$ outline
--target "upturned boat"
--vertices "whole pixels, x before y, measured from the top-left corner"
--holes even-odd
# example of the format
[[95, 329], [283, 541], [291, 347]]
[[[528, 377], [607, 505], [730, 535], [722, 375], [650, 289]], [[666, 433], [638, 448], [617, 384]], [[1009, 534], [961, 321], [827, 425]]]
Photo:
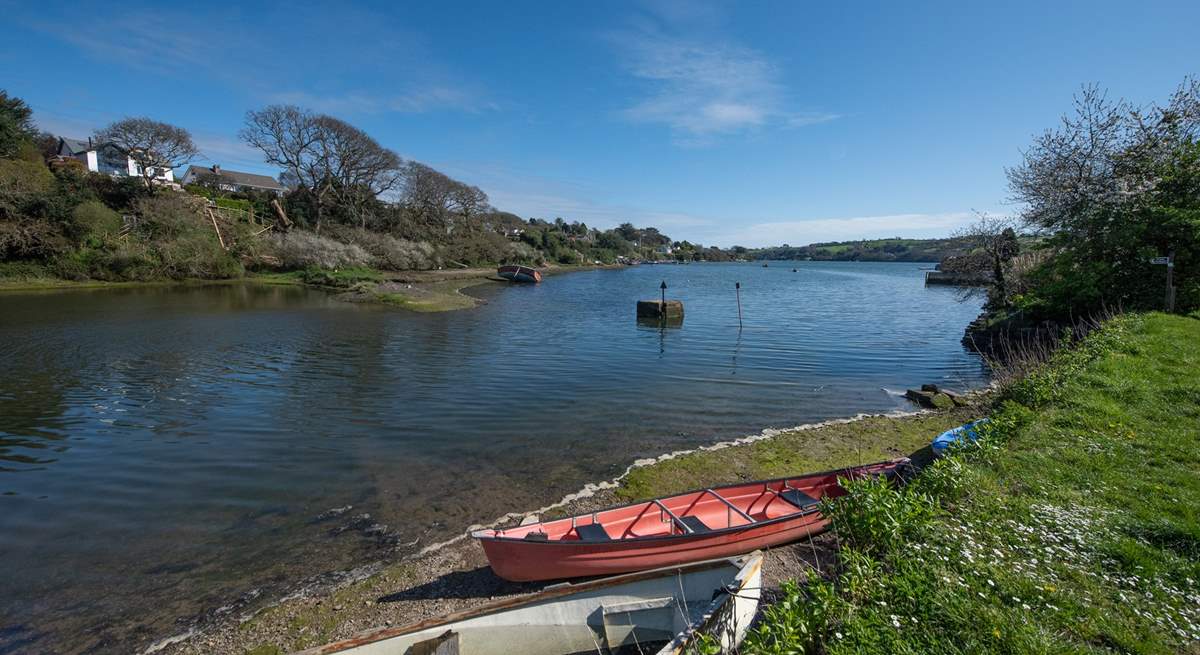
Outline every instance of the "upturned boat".
[[428, 654], [498, 655], [517, 652], [523, 655], [563, 655], [571, 653], [600, 653], [633, 652], [672, 655], [682, 653], [703, 634], [723, 652], [735, 652], [753, 620], [760, 599], [762, 554], [755, 553], [734, 559], [720, 559], [572, 584], [555, 585], [533, 595], [495, 602], [473, 609], [403, 627], [375, 629], [342, 641], [303, 651], [296, 655], [329, 655], [337, 653], [360, 655], [403, 655]]
[[529, 267], [516, 265], [508, 265], [504, 266], [500, 266], [497, 270], [498, 275], [503, 278], [514, 282], [531, 283], [538, 283], [542, 281], [542, 276], [540, 272], [535, 269]]
[[845, 494], [838, 480], [875, 476], [894, 477], [911, 463], [906, 457], [877, 463], [805, 475], [701, 489], [556, 520], [531, 523], [514, 528], [479, 530], [471, 534], [480, 541], [493, 571], [502, 578], [515, 581], [547, 580], [623, 573], [728, 556], [796, 541], [824, 532], [829, 524], [820, 511], [820, 500]]

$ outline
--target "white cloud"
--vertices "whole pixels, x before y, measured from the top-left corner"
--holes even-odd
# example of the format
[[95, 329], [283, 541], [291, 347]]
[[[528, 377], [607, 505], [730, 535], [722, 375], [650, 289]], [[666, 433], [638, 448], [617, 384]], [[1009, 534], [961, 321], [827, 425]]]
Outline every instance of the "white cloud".
[[[777, 69], [762, 53], [729, 40], [702, 33], [677, 35], [652, 23], [643, 22], [638, 27], [609, 36], [630, 74], [646, 82], [647, 96], [621, 112], [622, 116], [633, 122], [665, 124], [670, 128], [677, 143], [685, 145], [704, 145], [717, 137], [770, 126], [797, 127], [835, 120], [839, 115], [826, 112], [799, 112], [788, 107], [786, 90], [779, 82]], [[675, 12], [660, 12], [669, 21], [681, 22]]]
[[[447, 109], [478, 111], [496, 107], [484, 98], [480, 83], [469, 82], [440, 63], [434, 47], [423, 35], [369, 9], [346, 7], [305, 7], [298, 9], [283, 5], [267, 10], [273, 30], [254, 30], [237, 9], [205, 15], [167, 7], [147, 12], [117, 6], [94, 10], [85, 29], [61, 29], [71, 22], [67, 12], [42, 12], [20, 19], [28, 26], [78, 48], [84, 57], [157, 75], [191, 79], [202, 85], [206, 77], [266, 102], [292, 102], [330, 113], [417, 113]], [[344, 62], [354, 62], [352, 73], [347, 74]]]
[[302, 91], [293, 91], [270, 94], [269, 102], [299, 105], [322, 113], [339, 114], [370, 114], [386, 112], [411, 113], [421, 113], [441, 109], [452, 109], [473, 112], [483, 109], [494, 109], [496, 105], [480, 101], [477, 94], [464, 88], [455, 88], [448, 86], [433, 86], [399, 94], [382, 95], [365, 92], [354, 92], [335, 94], [319, 94]]

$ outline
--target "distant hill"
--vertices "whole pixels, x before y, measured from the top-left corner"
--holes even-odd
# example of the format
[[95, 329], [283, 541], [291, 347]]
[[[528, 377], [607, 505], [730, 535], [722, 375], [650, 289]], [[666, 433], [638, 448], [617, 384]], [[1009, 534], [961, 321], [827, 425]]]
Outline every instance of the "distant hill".
[[856, 241], [816, 243], [805, 246], [781, 246], [748, 250], [745, 256], [757, 260], [867, 261], [916, 262], [939, 262], [947, 257], [965, 254], [971, 250], [968, 240], [963, 238], [917, 239], [892, 238]]

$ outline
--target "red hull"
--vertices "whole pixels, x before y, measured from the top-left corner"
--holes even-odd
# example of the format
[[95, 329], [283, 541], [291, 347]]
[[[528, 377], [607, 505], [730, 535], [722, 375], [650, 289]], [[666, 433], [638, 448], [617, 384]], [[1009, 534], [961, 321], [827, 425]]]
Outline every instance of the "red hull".
[[793, 478], [746, 483], [690, 492], [660, 499], [602, 510], [596, 513], [502, 530], [485, 530], [476, 533], [495, 574], [512, 581], [546, 580], [623, 573], [735, 555], [796, 541], [825, 531], [829, 524], [811, 500], [845, 494], [836, 481], [840, 478], [890, 474], [909, 460], [898, 460]]

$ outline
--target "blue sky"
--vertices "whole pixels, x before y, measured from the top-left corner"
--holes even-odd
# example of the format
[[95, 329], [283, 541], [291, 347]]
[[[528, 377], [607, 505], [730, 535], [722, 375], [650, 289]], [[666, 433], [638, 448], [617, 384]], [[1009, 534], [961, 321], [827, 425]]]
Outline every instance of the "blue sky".
[[764, 245], [885, 236], [943, 236], [970, 219], [973, 210], [1010, 214], [1003, 168], [1015, 164], [1032, 136], [1056, 122], [1082, 83], [1096, 82], [1139, 104], [1166, 98], [1185, 76], [1200, 73], [1200, 2], [1056, 2], [832, 3], [568, 2], [315, 4], [157, 3], [0, 2], [0, 86], [30, 102], [43, 129], [76, 138], [125, 115], [144, 115], [187, 127], [209, 160], [231, 169], [275, 173], [235, 137], [247, 110], [286, 101], [338, 116], [366, 130], [386, 146], [485, 189], [495, 205], [526, 217], [565, 218], [604, 228], [624, 221], [657, 226], [674, 237], [718, 245]]

